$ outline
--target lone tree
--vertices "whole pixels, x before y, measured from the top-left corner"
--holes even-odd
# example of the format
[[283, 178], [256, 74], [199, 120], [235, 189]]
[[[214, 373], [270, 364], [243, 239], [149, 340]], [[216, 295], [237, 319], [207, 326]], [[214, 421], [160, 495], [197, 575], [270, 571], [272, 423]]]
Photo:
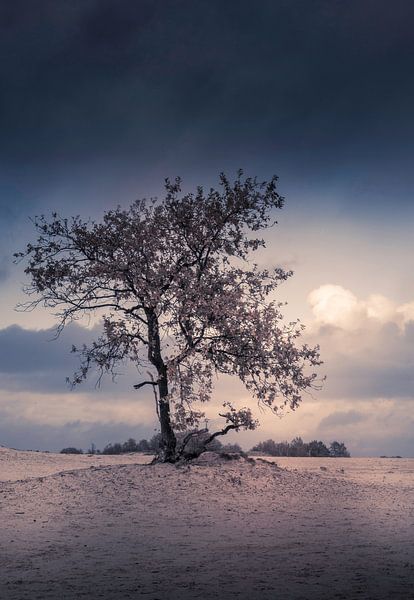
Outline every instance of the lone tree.
[[[296, 343], [303, 327], [298, 321], [285, 324], [280, 310], [283, 304], [274, 300], [273, 291], [293, 273], [277, 268], [269, 272], [248, 261], [250, 255], [265, 244], [256, 232], [274, 224], [274, 209], [282, 209], [283, 199], [277, 191], [277, 177], [261, 184], [254, 178], [245, 178], [241, 170], [233, 183], [222, 173], [219, 188], [205, 192], [201, 186], [193, 193], [182, 195], [180, 179], [166, 180], [164, 200], [137, 200], [127, 209], [118, 208], [104, 214], [102, 222], [84, 221], [78, 216], [68, 219], [54, 213], [49, 220], [42, 216], [33, 219], [39, 237], [15, 257], [26, 262], [25, 272], [32, 280], [25, 291], [33, 297], [22, 307], [29, 311], [40, 304], [54, 311], [58, 319], [58, 333], [69, 323], [93, 312], [102, 318], [103, 332], [91, 345], [72, 349], [81, 355], [80, 370], [74, 375], [73, 384], [81, 384], [92, 368], [115, 375], [117, 365], [130, 360], [148, 376], [134, 386], [137, 390], [147, 385], [154, 390], [162, 440], [159, 461], [174, 462], [191, 454], [186, 449], [192, 437], [203, 436], [202, 449], [217, 437], [231, 430], [253, 429], [258, 425], [249, 408], [238, 409], [227, 399], [220, 414], [224, 421], [223, 428], [206, 436], [206, 428], [198, 429], [204, 415], [194, 403], [208, 401], [211, 395], [213, 376], [220, 374], [237, 375], [259, 404], [279, 415], [286, 406], [293, 410], [299, 405], [302, 392], [318, 386], [312, 368], [320, 364], [319, 349]], [[177, 443], [177, 431], [189, 432]]]

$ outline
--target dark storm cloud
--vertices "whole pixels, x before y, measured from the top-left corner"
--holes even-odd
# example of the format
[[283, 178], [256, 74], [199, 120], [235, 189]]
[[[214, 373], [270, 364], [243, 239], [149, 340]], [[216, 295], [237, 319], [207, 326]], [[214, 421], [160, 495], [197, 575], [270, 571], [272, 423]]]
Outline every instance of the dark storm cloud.
[[72, 344], [78, 344], [91, 336], [88, 331], [74, 324], [69, 326], [59, 339], [55, 340], [56, 331], [52, 329], [36, 331], [23, 329], [15, 324], [0, 331], [0, 372], [4, 374], [11, 374], [32, 373], [38, 371], [53, 371], [60, 370], [74, 360], [70, 353]]
[[[85, 343], [89, 344], [98, 333], [99, 329], [88, 330], [75, 324], [67, 325], [63, 333], [56, 339], [56, 330], [50, 329], [37, 331], [24, 329], [16, 325], [0, 330], [0, 388], [16, 391], [23, 390], [31, 392], [62, 393], [71, 391], [77, 393], [94, 392], [99, 373], [92, 371], [87, 382], [77, 387], [72, 390], [66, 379], [72, 377], [74, 372], [79, 368], [79, 358], [71, 352], [72, 344], [79, 348]], [[125, 390], [130, 391], [135, 380], [131, 380], [131, 373], [120, 367], [120, 372], [125, 371], [125, 376], [119, 375], [116, 388], [110, 386], [105, 378], [103, 383], [107, 383], [97, 395], [101, 400], [105, 392], [110, 395]]]
[[1, 107], [2, 142], [0, 155], [4, 164], [38, 166], [111, 157], [113, 161], [124, 159], [144, 165], [178, 153], [188, 160], [218, 156], [224, 165], [243, 165], [254, 160], [274, 165], [287, 160], [304, 169], [333, 165], [348, 170], [356, 155], [368, 162], [397, 160], [406, 147], [412, 147], [414, 86], [412, 77], [414, 5], [409, 1], [357, 0], [346, 2], [327, 0], [289, 0], [227, 3], [197, 0], [173, 2], [142, 1], [117, 3], [107, 0], [75, 2], [37, 2], [21, 1], [1, 4], [1, 77], [3, 84]]

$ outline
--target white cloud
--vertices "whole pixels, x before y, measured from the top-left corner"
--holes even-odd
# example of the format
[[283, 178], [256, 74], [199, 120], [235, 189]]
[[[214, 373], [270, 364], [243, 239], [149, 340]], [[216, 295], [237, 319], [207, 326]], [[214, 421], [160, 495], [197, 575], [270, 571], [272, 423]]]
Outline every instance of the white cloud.
[[310, 293], [308, 297], [316, 322], [319, 324], [331, 325], [347, 329], [357, 328], [366, 316], [364, 303], [360, 302], [352, 292], [339, 285], [326, 284], [321, 286]]
[[398, 316], [396, 304], [384, 296], [379, 294], [374, 294], [369, 296], [365, 302], [362, 302], [365, 308], [367, 316], [382, 323], [391, 322], [399, 323], [400, 320]]
[[414, 322], [414, 302], [410, 302], [402, 305], [397, 308], [396, 311], [398, 315], [401, 319], [402, 320], [402, 324], [405, 325], [409, 322], [412, 321]]
[[313, 331], [322, 325], [329, 325], [346, 330], [351, 331], [363, 328], [380, 326], [386, 323], [395, 323], [402, 331], [410, 321], [414, 321], [414, 301], [399, 306], [394, 302], [382, 294], [371, 294], [365, 299], [360, 299], [351, 291], [340, 285], [325, 284], [310, 292], [308, 299], [314, 319], [312, 326]]

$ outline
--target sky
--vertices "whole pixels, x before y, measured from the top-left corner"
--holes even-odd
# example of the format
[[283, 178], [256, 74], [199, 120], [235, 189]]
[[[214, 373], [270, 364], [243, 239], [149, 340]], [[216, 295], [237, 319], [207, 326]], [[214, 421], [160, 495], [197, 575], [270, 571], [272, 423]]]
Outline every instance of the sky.
[[[288, 440], [300, 434], [304, 439], [343, 440], [354, 456], [397, 454], [414, 457], [414, 291], [412, 239], [414, 171], [411, 164], [414, 147], [414, 4], [408, 0], [260, 0], [256, 2], [205, 0], [118, 2], [103, 0], [18, 0], [0, 4], [0, 302], [0, 444], [13, 447], [58, 450], [64, 446], [100, 446], [128, 438], [150, 437], [157, 428], [151, 396], [131, 390], [136, 373], [131, 369], [115, 384], [106, 380], [98, 390], [92, 381], [71, 391], [65, 381], [77, 367], [70, 345], [92, 339], [99, 329], [72, 324], [58, 340], [53, 340], [53, 316], [41, 309], [29, 314], [15, 311], [25, 279], [21, 266], [12, 264], [12, 255], [35, 237], [30, 217], [53, 212], [99, 219], [105, 210], [146, 196], [162, 196], [164, 177], [182, 176], [185, 188], [215, 185], [221, 170], [232, 176], [240, 168], [264, 180], [279, 175], [279, 191], [287, 199], [276, 228], [266, 234], [267, 248], [259, 259], [266, 265], [283, 265], [295, 274], [280, 290], [287, 318], [300, 318], [307, 325], [305, 340], [320, 344], [327, 379], [322, 390], [304, 398], [299, 410], [280, 419], [260, 413], [261, 427], [255, 431], [231, 436], [246, 448], [263, 439]], [[246, 392], [233, 381], [221, 381], [209, 411], [211, 421], [223, 396], [248, 404]]]

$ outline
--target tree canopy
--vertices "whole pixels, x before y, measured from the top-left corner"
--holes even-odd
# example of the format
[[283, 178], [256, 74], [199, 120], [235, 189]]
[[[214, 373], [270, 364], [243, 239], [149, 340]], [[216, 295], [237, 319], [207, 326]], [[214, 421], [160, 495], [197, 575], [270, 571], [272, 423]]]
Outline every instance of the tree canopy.
[[[283, 206], [283, 198], [278, 194], [276, 177], [262, 183], [239, 172], [233, 183], [222, 173], [219, 188], [206, 191], [199, 186], [194, 193], [182, 193], [180, 179], [165, 182], [166, 195], [163, 200], [137, 200], [127, 210], [120, 207], [105, 213], [100, 223], [78, 217], [64, 218], [54, 213], [49, 220], [44, 215], [33, 219], [39, 237], [15, 257], [26, 261], [25, 271], [31, 282], [26, 289], [31, 298], [24, 308], [31, 309], [41, 304], [56, 313], [59, 331], [71, 321], [94, 312], [102, 317], [102, 334], [90, 345], [72, 349], [80, 353], [81, 363], [72, 383], [80, 384], [95, 366], [102, 373], [116, 374], [118, 364], [131, 360], [145, 376], [135, 386], [136, 390], [149, 385], [154, 391], [162, 441], [161, 460], [173, 462], [186, 454], [186, 447], [192, 437], [206, 433], [198, 427], [205, 414], [199, 407], [211, 398], [214, 375], [221, 374], [237, 376], [260, 405], [280, 415], [284, 408], [297, 409], [304, 391], [317, 387], [317, 376], [313, 368], [320, 364], [319, 348], [298, 343], [303, 327], [298, 321], [286, 323], [281, 312], [283, 303], [275, 300], [274, 292], [292, 273], [281, 268], [261, 269], [251, 261], [252, 254], [266, 243], [257, 232], [275, 224], [274, 213]], [[223, 428], [207, 436], [206, 444], [231, 430], [254, 429], [258, 424], [249, 407], [238, 408], [227, 398], [219, 415], [224, 419]], [[178, 444], [176, 431], [190, 431]]]

